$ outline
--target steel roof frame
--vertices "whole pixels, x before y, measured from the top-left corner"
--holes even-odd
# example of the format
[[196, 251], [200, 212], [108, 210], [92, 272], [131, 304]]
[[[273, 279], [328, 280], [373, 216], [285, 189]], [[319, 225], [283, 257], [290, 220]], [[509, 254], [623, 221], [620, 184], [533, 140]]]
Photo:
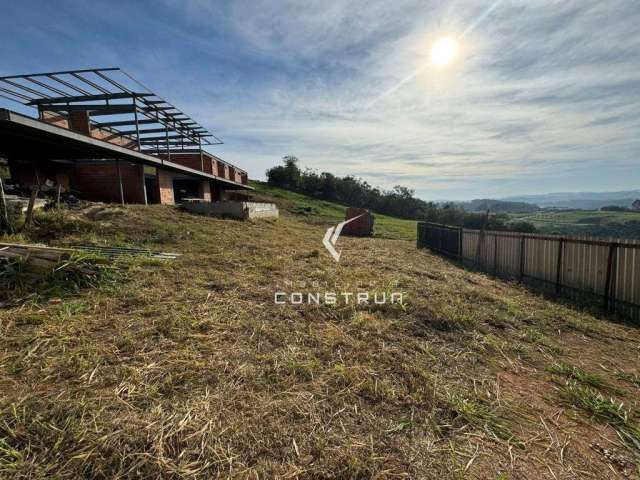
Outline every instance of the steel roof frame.
[[[169, 155], [176, 150], [176, 145], [192, 146], [213, 145], [223, 142], [170, 103], [154, 93], [147, 87], [120, 68], [113, 67], [25, 74], [0, 77], [0, 96], [38, 109], [41, 116], [47, 111], [58, 112], [85, 111], [94, 116], [104, 116], [119, 115], [111, 121], [98, 122], [92, 121], [92, 127], [106, 129], [116, 134], [129, 137], [137, 144], [139, 151], [151, 139], [161, 142]], [[141, 135], [147, 133], [160, 133], [165, 131], [165, 137], [146, 137]], [[157, 124], [161, 127], [143, 130], [138, 127], [143, 124], [148, 125]], [[134, 127], [134, 129], [121, 130], [117, 127]], [[125, 85], [129, 80], [135, 87]], [[129, 118], [123, 119], [124, 114]], [[83, 102], [95, 102], [89, 104]]]

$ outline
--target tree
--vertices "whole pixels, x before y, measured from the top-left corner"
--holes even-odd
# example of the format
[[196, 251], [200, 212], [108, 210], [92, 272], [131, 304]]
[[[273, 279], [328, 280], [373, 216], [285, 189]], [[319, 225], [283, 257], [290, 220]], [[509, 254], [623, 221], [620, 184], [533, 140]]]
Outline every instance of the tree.
[[284, 165], [280, 166], [276, 166], [266, 171], [269, 184], [289, 189], [295, 190], [299, 187], [301, 174], [300, 170], [298, 167], [298, 158], [294, 156], [289, 155], [283, 157], [283, 161]]

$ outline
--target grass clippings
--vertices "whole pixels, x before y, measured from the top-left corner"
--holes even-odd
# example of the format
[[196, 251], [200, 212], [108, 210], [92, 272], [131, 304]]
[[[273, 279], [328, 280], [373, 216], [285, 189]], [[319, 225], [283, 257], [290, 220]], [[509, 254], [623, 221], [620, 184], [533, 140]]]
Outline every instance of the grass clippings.
[[[559, 376], [545, 371], [546, 366], [584, 358], [585, 365], [637, 363], [638, 330], [549, 300], [517, 286], [461, 269], [449, 261], [415, 248], [415, 240], [403, 236], [416, 226], [393, 220], [376, 222], [376, 238], [341, 237], [337, 246], [343, 253], [338, 265], [322, 247], [323, 232], [344, 216], [344, 207], [282, 193], [281, 199], [262, 192], [264, 199], [280, 202], [281, 219], [242, 222], [196, 216], [165, 206], [110, 206], [62, 213], [52, 224], [71, 227], [23, 232], [21, 242], [42, 241], [61, 246], [83, 243], [140, 247], [183, 254], [173, 262], [132, 262], [113, 286], [98, 283], [70, 289], [67, 296], [45, 298], [0, 310], [0, 478], [170, 478], [193, 479], [228, 478], [375, 479], [418, 478], [604, 478], [612, 474], [604, 456], [589, 445], [618, 441], [616, 430], [633, 438], [635, 425], [631, 412], [638, 409], [636, 389], [605, 371], [601, 382], [629, 388], [623, 410], [594, 409], [619, 430], [602, 428], [601, 422], [576, 422], [566, 412], [567, 399], [549, 395]], [[398, 288], [407, 294], [405, 305], [275, 304], [274, 293], [330, 291], [385, 292]], [[578, 389], [595, 387], [575, 383]]]

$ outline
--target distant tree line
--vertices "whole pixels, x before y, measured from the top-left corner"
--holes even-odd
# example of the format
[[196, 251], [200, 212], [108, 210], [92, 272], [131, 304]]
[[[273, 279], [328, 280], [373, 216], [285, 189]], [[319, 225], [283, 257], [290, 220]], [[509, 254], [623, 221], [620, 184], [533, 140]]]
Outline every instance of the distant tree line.
[[629, 208], [624, 206], [616, 205], [608, 205], [600, 208], [601, 211], [622, 212], [633, 211]]
[[522, 202], [487, 199], [477, 199], [467, 202], [461, 202], [460, 206], [468, 211], [477, 212], [489, 210], [495, 213], [532, 213], [537, 211], [541, 208], [539, 206], [531, 203]]
[[269, 184], [275, 186], [304, 194], [311, 197], [336, 202], [344, 205], [365, 208], [378, 213], [405, 219], [434, 222], [474, 229], [486, 228], [492, 230], [510, 230], [524, 232], [535, 232], [535, 227], [527, 222], [509, 222], [508, 215], [489, 215], [488, 220], [484, 214], [467, 212], [462, 208], [452, 205], [441, 207], [432, 202], [428, 202], [414, 197], [415, 191], [399, 185], [387, 191], [371, 186], [368, 182], [353, 176], [339, 177], [328, 172], [319, 173], [310, 169], [301, 170], [298, 165], [298, 159], [294, 156], [284, 156], [282, 164], [268, 169], [266, 173]]

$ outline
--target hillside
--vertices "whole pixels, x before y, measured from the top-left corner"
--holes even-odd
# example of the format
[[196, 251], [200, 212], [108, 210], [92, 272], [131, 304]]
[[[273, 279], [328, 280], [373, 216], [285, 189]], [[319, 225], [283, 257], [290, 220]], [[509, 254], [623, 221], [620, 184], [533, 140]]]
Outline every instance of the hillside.
[[[259, 197], [279, 202], [283, 214], [280, 219], [244, 222], [193, 216], [168, 206], [108, 206], [40, 216], [30, 234], [3, 239], [23, 242], [45, 240], [58, 246], [83, 241], [182, 253], [173, 261], [132, 260], [118, 265], [110, 280], [87, 288], [42, 293], [22, 305], [0, 310], [0, 478], [307, 478], [311, 479], [420, 478], [637, 478], [639, 455], [640, 331], [590, 310], [548, 300], [521, 287], [458, 268], [455, 264], [415, 247], [413, 223], [377, 216], [377, 238], [340, 238], [341, 263], [335, 263], [321, 245], [324, 230], [342, 218], [343, 207], [258, 185]], [[403, 292], [405, 304], [274, 304], [274, 293], [301, 291]]]
[[634, 211], [599, 211], [577, 210], [545, 210], [533, 213], [509, 215], [515, 220], [529, 222], [533, 224], [540, 233], [558, 234], [634, 238], [640, 238], [640, 212]]
[[608, 205], [616, 205], [626, 207], [630, 207], [632, 202], [636, 199], [640, 197], [640, 190], [632, 190], [628, 191], [606, 192], [564, 192], [534, 195], [526, 195], [507, 197], [500, 200], [533, 203], [543, 207], [569, 208], [574, 209], [595, 210]]
[[488, 199], [477, 199], [466, 202], [459, 202], [455, 204], [469, 212], [485, 212], [489, 210], [493, 213], [521, 213], [534, 212], [539, 210], [539, 206], [531, 203], [520, 202]]
[[[270, 186], [263, 182], [252, 181], [251, 185], [255, 188], [255, 200], [275, 201], [279, 207], [287, 213], [304, 217], [306, 222], [315, 224], [330, 225], [344, 220], [346, 207], [336, 203], [312, 198], [292, 191]], [[375, 218], [374, 231], [374, 237], [416, 241], [416, 221], [401, 219], [380, 214], [374, 213]]]

